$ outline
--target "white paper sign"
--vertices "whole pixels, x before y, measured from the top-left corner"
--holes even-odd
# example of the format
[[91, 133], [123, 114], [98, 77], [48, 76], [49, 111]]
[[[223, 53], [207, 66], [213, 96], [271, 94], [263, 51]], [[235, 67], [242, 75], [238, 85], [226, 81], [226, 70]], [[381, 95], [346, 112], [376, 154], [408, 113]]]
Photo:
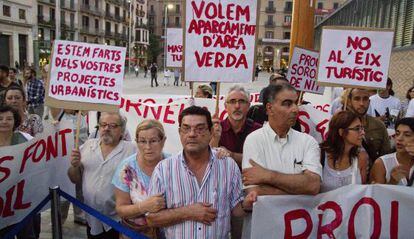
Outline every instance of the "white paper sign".
[[412, 224], [412, 217], [414, 213], [414, 191], [413, 187], [383, 185], [349, 185], [333, 191], [312, 196], [299, 195], [295, 196], [282, 195], [278, 196], [260, 196], [254, 206], [251, 233], [251, 238], [412, 238], [414, 234], [414, 228]]
[[322, 32], [320, 56], [317, 81], [322, 85], [352, 86], [357, 87], [385, 88], [388, 75], [389, 63], [391, 54], [393, 39], [393, 31], [373, 31], [365, 29], [352, 28], [350, 29], [326, 29], [324, 28]]
[[0, 216], [0, 229], [9, 225], [19, 222], [35, 208], [49, 193], [49, 187], [58, 186], [64, 191], [71, 195], [74, 195], [74, 184], [71, 183], [67, 175], [67, 171], [70, 166], [70, 154], [73, 147], [74, 138], [72, 130], [73, 126], [70, 122], [65, 121], [61, 121], [57, 127], [49, 124], [44, 126], [44, 132], [27, 142], [19, 145], [2, 147], [0, 151]]
[[121, 100], [122, 88], [124, 76], [124, 69], [126, 48], [113, 46], [56, 40], [54, 43], [51, 67], [49, 89], [49, 97], [60, 100], [80, 102], [106, 104], [109, 105], [119, 105]]
[[182, 28], [167, 28], [167, 64], [166, 62], [167, 67], [177, 67], [181, 68], [182, 66], [183, 43], [182, 36], [183, 38]]
[[316, 81], [318, 61], [319, 57], [319, 53], [314, 51], [309, 50], [298, 47], [294, 47], [292, 58], [290, 64], [287, 75], [287, 78], [292, 86], [293, 86], [299, 91], [308, 92], [318, 94], [324, 94], [324, 87], [318, 85]]
[[246, 83], [252, 81], [255, 67], [254, 61], [257, 17], [257, 0], [224, 0], [220, 1], [212, 0], [192, 0], [186, 1], [185, 24], [185, 42], [184, 75], [186, 81], [211, 82], [241, 82]]

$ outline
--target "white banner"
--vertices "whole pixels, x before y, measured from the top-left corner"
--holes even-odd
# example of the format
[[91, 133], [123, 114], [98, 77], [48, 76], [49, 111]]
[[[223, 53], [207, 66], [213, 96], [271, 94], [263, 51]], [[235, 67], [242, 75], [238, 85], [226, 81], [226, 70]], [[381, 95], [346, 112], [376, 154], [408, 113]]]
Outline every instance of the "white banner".
[[385, 88], [386, 84], [394, 34], [392, 30], [371, 29], [357, 28], [342, 28], [336, 29], [332, 28], [324, 28], [322, 31], [320, 56], [319, 61], [318, 76], [317, 78], [320, 85], [336, 85], [341, 87], [348, 86], [378, 88]]
[[246, 83], [252, 81], [255, 67], [255, 62], [254, 62], [257, 25], [257, 0], [246, 0], [242, 1], [236, 0], [193, 0], [191, 1], [185, 1], [186, 5], [185, 19], [184, 64], [184, 75], [186, 81], [207, 82], [213, 81], [218, 82], [239, 82]]
[[53, 48], [49, 84], [48, 97], [60, 100], [90, 103], [95, 103], [119, 106], [121, 100], [124, 71], [126, 48], [106, 45], [91, 44], [87, 43], [55, 40]]
[[167, 28], [167, 55], [166, 66], [169, 67], [177, 67], [181, 68], [182, 66], [183, 43], [183, 33], [182, 28]]
[[412, 217], [414, 213], [414, 191], [413, 187], [382, 185], [349, 185], [333, 191], [312, 196], [297, 195], [293, 196], [260, 196], [254, 206], [251, 233], [251, 238], [412, 238], [414, 234], [414, 228], [412, 224]]
[[316, 81], [317, 69], [318, 65], [319, 53], [317, 52], [298, 47], [294, 47], [292, 58], [290, 64], [287, 75], [287, 78], [292, 86], [293, 86], [299, 91], [308, 92], [318, 94], [324, 94], [324, 87], [318, 85]]
[[[176, 95], [176, 96], [142, 95], [124, 95], [121, 104], [121, 111], [127, 118], [127, 128], [134, 140], [135, 136], [135, 131], [138, 124], [145, 119], [157, 119], [163, 124], [167, 137], [164, 150], [169, 153], [175, 153], [182, 149], [180, 142], [178, 131], [178, 116], [182, 110], [194, 104], [199, 106], [206, 107], [214, 115], [216, 99], [208, 99], [196, 98], [192, 101], [189, 96]], [[323, 112], [321, 106], [316, 107], [322, 110], [316, 109], [310, 105], [304, 105], [300, 106], [299, 119], [303, 131], [313, 136], [320, 143], [327, 133], [328, 123], [330, 116], [327, 112]], [[227, 113], [224, 107], [224, 98], [219, 101], [219, 118], [222, 120], [227, 117]], [[253, 93], [251, 96], [251, 104], [258, 104], [259, 93]], [[90, 119], [95, 118], [90, 116]]]
[[2, 147], [0, 153], [0, 228], [19, 222], [37, 206], [49, 193], [49, 187], [58, 186], [64, 191], [74, 196], [74, 184], [71, 183], [67, 175], [67, 171], [70, 165], [70, 155], [73, 145], [74, 140], [71, 122], [61, 121], [57, 127], [49, 124], [44, 126], [44, 132], [27, 142], [19, 145]]

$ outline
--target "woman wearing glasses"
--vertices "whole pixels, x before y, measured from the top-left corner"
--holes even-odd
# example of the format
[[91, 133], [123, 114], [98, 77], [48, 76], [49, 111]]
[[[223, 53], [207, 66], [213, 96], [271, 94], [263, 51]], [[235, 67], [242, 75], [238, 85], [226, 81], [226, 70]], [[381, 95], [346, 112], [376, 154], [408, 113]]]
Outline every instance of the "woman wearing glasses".
[[412, 186], [414, 179], [413, 175], [414, 167], [414, 154], [413, 150], [414, 140], [414, 118], [404, 118], [397, 121], [395, 127], [396, 132], [395, 136], [396, 152], [382, 156], [376, 160], [371, 170], [371, 183], [390, 184], [408, 186]]
[[136, 133], [136, 140], [138, 147], [138, 153], [126, 158], [118, 167], [113, 177], [112, 183], [115, 187], [116, 206], [116, 210], [119, 216], [122, 220], [123, 224], [140, 233], [144, 234], [150, 238], [161, 238], [160, 233], [154, 228], [148, 228], [144, 214], [157, 212], [165, 207], [165, 201], [162, 194], [150, 197], [147, 196], [149, 188], [150, 179], [153, 171], [157, 164], [167, 156], [162, 152], [166, 138], [162, 124], [158, 121], [154, 120], [145, 120], [137, 126]]
[[329, 124], [329, 130], [326, 140], [320, 145], [321, 151], [321, 162], [324, 167], [323, 172], [323, 181], [321, 185], [321, 192], [327, 192], [349, 184], [364, 184], [367, 179], [367, 169], [368, 161], [362, 157], [358, 157], [359, 152], [365, 133], [360, 118], [352, 112], [348, 111], [340, 111], [333, 115]]

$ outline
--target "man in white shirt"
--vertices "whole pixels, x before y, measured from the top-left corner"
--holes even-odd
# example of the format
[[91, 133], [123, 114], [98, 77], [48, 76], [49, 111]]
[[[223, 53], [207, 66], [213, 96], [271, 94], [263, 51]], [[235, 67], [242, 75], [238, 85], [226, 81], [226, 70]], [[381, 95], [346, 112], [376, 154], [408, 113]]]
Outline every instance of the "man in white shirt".
[[399, 99], [395, 97], [391, 94], [392, 90], [392, 82], [390, 78], [388, 78], [386, 88], [378, 93], [370, 97], [371, 116], [376, 117], [384, 122], [388, 128], [393, 128], [393, 125], [391, 121], [391, 116], [397, 117], [401, 108], [401, 103]]
[[[112, 177], [118, 165], [122, 160], [138, 151], [134, 142], [121, 140], [126, 126], [126, 122], [119, 113], [109, 113], [103, 112], [99, 121], [99, 130], [100, 138], [87, 140], [79, 150], [74, 149], [71, 154], [71, 166], [68, 171], [69, 178], [74, 183], [82, 182], [82, 189], [85, 203], [109, 217], [117, 221], [118, 219], [115, 209], [114, 187], [111, 183]], [[119, 233], [107, 225], [90, 215], [86, 213], [87, 227], [87, 234], [88, 238], [119, 238]]]
[[[320, 163], [320, 152], [318, 144], [315, 139], [308, 135], [291, 129], [296, 120], [298, 114], [297, 97], [296, 90], [290, 85], [285, 84], [281, 85], [269, 85], [264, 92], [263, 103], [265, 105], [268, 116], [268, 123], [261, 128], [248, 135], [244, 144], [242, 165], [243, 171], [242, 178], [246, 192], [256, 191], [258, 195], [270, 195], [299, 194], [314, 195], [319, 193], [321, 180], [322, 167]], [[248, 218], [244, 221], [243, 238], [250, 238], [250, 223]]]

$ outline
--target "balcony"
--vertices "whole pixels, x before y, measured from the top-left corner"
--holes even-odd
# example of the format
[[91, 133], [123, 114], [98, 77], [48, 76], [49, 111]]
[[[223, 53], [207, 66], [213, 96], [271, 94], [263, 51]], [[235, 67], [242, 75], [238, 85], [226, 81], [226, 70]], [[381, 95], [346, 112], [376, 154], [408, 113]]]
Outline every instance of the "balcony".
[[120, 21], [121, 21], [121, 16], [117, 14], [115, 14], [114, 17], [115, 20]]
[[84, 12], [92, 14], [97, 16], [101, 16], [101, 13], [98, 7], [94, 6], [86, 5], [87, 4], [82, 4], [80, 8], [81, 11]]
[[125, 1], [119, 0], [107, 0], [107, 2], [109, 2], [119, 6], [123, 5]]
[[110, 38], [114, 38], [114, 34], [115, 36], [114, 32], [109, 31], [105, 31], [104, 36]]
[[156, 15], [155, 11], [149, 11], [148, 14], [150, 16], [155, 16]]
[[268, 7], [270, 6], [266, 7], [265, 12], [268, 13], [275, 13], [276, 11], [275, 7]]
[[106, 10], [105, 15], [106, 18], [114, 20], [115, 19], [115, 15], [107, 11]]
[[136, 15], [140, 17], [145, 17], [145, 11], [141, 10], [136, 9], [138, 10], [136, 10]]
[[44, 16], [40, 16], [42, 15], [38, 16], [38, 24], [42, 26], [50, 27], [55, 26], [55, 19], [51, 19], [48, 21], [47, 22], [44, 18]]
[[291, 22], [283, 22], [283, 27], [291, 27]]
[[137, 24], [136, 22], [134, 27], [137, 29], [137, 28], [142, 29], [146, 29], [149, 27], [145, 24], [141, 24], [137, 22]]
[[265, 28], [275, 28], [276, 26], [274, 21], [267, 21], [265, 24]]
[[48, 5], [55, 6], [56, 1], [54, 0], [38, 0], [39, 3], [47, 4]]
[[292, 7], [285, 7], [284, 10], [285, 13], [291, 13], [292, 11]]

